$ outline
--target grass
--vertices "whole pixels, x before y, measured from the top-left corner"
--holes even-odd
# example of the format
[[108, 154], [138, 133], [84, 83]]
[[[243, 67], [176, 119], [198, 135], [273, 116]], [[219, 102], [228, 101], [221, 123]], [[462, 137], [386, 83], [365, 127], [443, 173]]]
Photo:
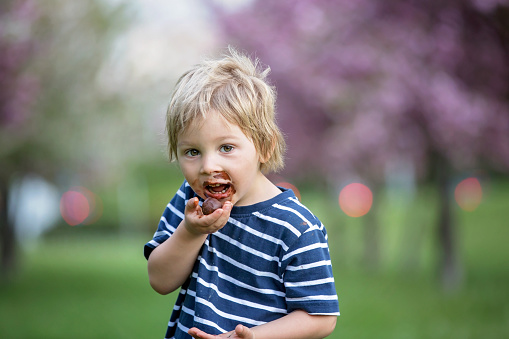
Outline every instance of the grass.
[[[474, 212], [455, 211], [459, 248], [465, 281], [457, 290], [447, 292], [441, 289], [434, 272], [435, 249], [433, 222], [435, 218], [432, 190], [424, 191], [410, 204], [383, 199], [379, 206], [380, 262], [377, 270], [366, 269], [363, 265], [364, 218], [348, 218], [338, 209], [335, 199], [325, 198], [313, 191], [302, 192], [303, 200], [324, 222], [328, 229], [341, 313], [336, 329], [330, 338], [430, 338], [437, 339], [509, 338], [509, 270], [507, 241], [509, 237], [509, 185], [506, 181], [492, 185], [481, 206]], [[142, 246], [151, 235], [120, 236], [116, 235], [94, 236], [84, 227], [76, 227], [52, 236], [24, 253], [18, 274], [11, 283], [0, 285], [0, 338], [42, 338], [163, 338], [175, 295], [160, 296], [150, 288], [146, 274], [146, 262], [142, 255]]]
[[105, 239], [91, 238], [87, 236], [48, 241], [27, 255], [21, 271], [15, 282], [0, 288], [0, 338], [152, 338], [161, 337], [168, 317], [168, 312], [173, 302], [173, 296], [160, 296], [151, 290], [146, 275], [146, 263], [142, 255], [143, 239], [109, 237]]

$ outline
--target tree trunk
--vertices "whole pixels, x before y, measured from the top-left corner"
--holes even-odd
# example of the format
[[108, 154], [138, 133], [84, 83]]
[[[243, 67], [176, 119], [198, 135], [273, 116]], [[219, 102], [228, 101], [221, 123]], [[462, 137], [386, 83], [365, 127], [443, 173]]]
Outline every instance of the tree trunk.
[[17, 262], [16, 254], [14, 226], [9, 217], [8, 211], [9, 187], [8, 181], [0, 180], [0, 280], [9, 280], [13, 273]]
[[439, 273], [442, 286], [444, 289], [449, 291], [457, 289], [460, 285], [462, 280], [462, 274], [460, 266], [457, 245], [457, 236], [454, 225], [452, 197], [450, 183], [450, 172], [448, 164], [443, 159], [437, 163], [438, 187], [439, 214], [438, 225], [439, 265]]

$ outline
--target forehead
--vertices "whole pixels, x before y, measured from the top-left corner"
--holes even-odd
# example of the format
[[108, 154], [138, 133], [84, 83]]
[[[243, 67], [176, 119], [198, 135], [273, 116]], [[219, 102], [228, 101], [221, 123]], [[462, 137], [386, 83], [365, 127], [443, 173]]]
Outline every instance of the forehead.
[[197, 114], [191, 119], [185, 125], [180, 134], [196, 132], [203, 128], [207, 128], [207, 126], [215, 125], [213, 126], [217, 127], [221, 127], [225, 129], [231, 129], [232, 123], [227, 120], [223, 115], [214, 111], [210, 111], [202, 114]]
[[238, 125], [229, 121], [223, 116], [217, 112], [211, 111], [204, 115], [200, 115], [188, 122], [188, 123], [178, 136], [178, 142], [189, 141], [204, 138], [212, 139], [210, 138], [242, 137], [246, 137]]

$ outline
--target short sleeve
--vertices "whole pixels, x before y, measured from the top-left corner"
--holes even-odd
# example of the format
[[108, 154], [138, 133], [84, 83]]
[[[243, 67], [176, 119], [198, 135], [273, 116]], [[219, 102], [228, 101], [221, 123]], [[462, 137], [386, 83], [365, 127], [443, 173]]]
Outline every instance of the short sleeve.
[[167, 205], [159, 222], [157, 230], [154, 234], [152, 239], [144, 245], [144, 255], [146, 259], [148, 259], [152, 251], [158, 246], [169, 238], [174, 232], [184, 217], [185, 206], [188, 200], [196, 196], [194, 192], [185, 180], [175, 195]]
[[283, 279], [286, 291], [286, 299], [288, 312], [300, 309], [314, 315], [339, 315], [339, 305], [333, 275], [329, 251], [326, 236], [323, 231], [318, 228], [314, 228], [304, 232], [292, 246], [288, 250], [286, 254], [283, 258], [282, 265], [284, 269], [284, 274]]

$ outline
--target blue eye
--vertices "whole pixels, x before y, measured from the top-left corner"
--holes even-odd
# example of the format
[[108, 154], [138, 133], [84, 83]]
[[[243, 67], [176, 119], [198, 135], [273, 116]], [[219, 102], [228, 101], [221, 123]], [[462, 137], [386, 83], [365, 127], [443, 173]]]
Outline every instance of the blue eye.
[[222, 147], [221, 145], [220, 151], [226, 153], [227, 153], [231, 152], [234, 148], [233, 146], [229, 145], [223, 145]]
[[184, 154], [188, 156], [194, 157], [199, 155], [199, 151], [195, 149], [191, 149], [186, 151], [185, 152]]

